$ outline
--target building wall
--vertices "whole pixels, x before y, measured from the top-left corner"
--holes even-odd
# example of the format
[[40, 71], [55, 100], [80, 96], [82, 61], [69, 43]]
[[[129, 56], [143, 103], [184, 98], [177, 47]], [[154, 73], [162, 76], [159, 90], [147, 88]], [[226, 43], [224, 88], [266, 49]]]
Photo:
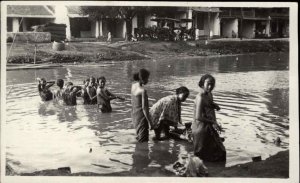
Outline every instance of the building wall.
[[255, 23], [254, 21], [244, 20], [243, 19], [242, 31], [241, 29], [242, 33], [242, 37], [245, 38], [255, 38]]
[[115, 29], [116, 33], [116, 38], [125, 38], [126, 28], [126, 22], [123, 20], [119, 20], [116, 25], [116, 31]]
[[13, 18], [9, 17], [7, 19], [7, 32], [12, 32], [13, 28]]
[[220, 36], [220, 22], [219, 13], [214, 13], [212, 17], [213, 17], [212, 20], [211, 24], [212, 23], [213, 36]]
[[96, 25], [96, 21], [92, 21], [91, 24], [91, 33], [92, 37], [96, 37], [94, 38], [98, 37], [96, 34], [97, 31], [96, 30], [98, 25]]
[[[183, 19], [187, 18], [188, 15], [187, 12], [179, 12], [175, 15], [175, 19]], [[183, 27], [187, 27], [187, 23], [175, 23], [175, 27], [179, 27], [181, 25]]]
[[67, 7], [65, 6], [61, 6], [57, 5], [56, 7], [55, 5], [55, 17], [56, 17], [54, 21], [54, 23], [60, 24], [63, 23], [61, 24], [66, 24], [67, 28], [66, 26], [66, 38], [70, 40], [71, 38], [71, 33], [70, 18], [69, 19], [68, 14]]
[[150, 14], [146, 14], [145, 17], [145, 27], [147, 28], [148, 27], [157, 26], [157, 22], [153, 21], [150, 20], [155, 17]]
[[238, 37], [238, 19], [223, 19], [221, 20], [222, 26], [221, 25], [222, 31], [221, 29], [222, 35], [220, 36], [228, 38], [232, 38], [232, 33], [234, 32]]
[[138, 27], [137, 16], [137, 14], [132, 20], [132, 35], [134, 35], [134, 29]]

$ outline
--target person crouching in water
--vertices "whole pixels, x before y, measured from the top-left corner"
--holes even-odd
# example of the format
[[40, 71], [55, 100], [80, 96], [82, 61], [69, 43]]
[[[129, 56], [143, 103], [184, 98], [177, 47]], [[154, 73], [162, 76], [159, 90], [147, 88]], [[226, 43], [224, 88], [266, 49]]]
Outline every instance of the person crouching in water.
[[108, 91], [107, 87], [106, 89], [105, 86], [106, 82], [106, 78], [102, 76], [100, 77], [99, 77], [97, 81], [98, 81], [97, 96], [97, 101], [98, 109], [99, 109], [104, 113], [111, 112], [112, 110], [111, 106], [110, 101], [114, 99], [118, 99], [125, 100], [124, 98], [117, 96]]
[[50, 90], [49, 88], [54, 85], [55, 82], [53, 81], [48, 82], [43, 78], [37, 78], [37, 79], [39, 82], [38, 87], [38, 91], [40, 96], [43, 102], [44, 101], [49, 101], [53, 99], [53, 94]]
[[207, 73], [206, 75], [202, 76], [199, 82], [200, 91], [197, 95], [195, 100], [194, 111], [194, 121], [192, 125], [192, 129], [194, 150], [194, 154], [200, 158], [205, 161], [226, 161], [226, 151], [221, 139], [219, 135], [222, 129], [216, 120], [215, 109], [220, 111], [220, 107], [213, 101], [213, 96], [212, 91], [215, 86], [215, 78]]
[[77, 105], [76, 98], [78, 92], [80, 92], [81, 88], [80, 86], [73, 86], [73, 83], [72, 82], [68, 82], [66, 85], [66, 87], [62, 95], [62, 97], [66, 105], [71, 106]]
[[97, 98], [96, 93], [97, 87], [96, 80], [93, 76], [92, 78], [91, 76], [89, 86], [87, 88], [87, 93], [89, 96], [90, 100], [90, 104], [93, 104], [91, 105], [97, 104]]
[[[162, 98], [153, 105], [150, 110], [150, 114], [152, 122], [154, 126], [155, 138], [155, 140], [162, 140], [169, 137], [169, 134], [170, 126], [174, 126], [176, 129], [178, 125], [178, 123], [182, 124], [181, 119], [181, 103], [185, 101], [188, 98], [189, 94], [189, 89], [183, 86], [176, 89], [176, 94], [174, 95], [167, 96], [163, 98]], [[161, 133], [164, 132], [165, 136], [165, 138], [161, 138]]]

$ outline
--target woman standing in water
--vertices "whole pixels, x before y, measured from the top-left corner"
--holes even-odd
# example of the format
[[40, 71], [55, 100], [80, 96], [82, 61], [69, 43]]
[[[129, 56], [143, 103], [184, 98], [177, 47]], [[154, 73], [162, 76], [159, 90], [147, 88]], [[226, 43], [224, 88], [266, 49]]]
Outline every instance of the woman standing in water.
[[152, 122], [153, 122], [156, 139], [157, 140], [162, 140], [161, 137], [161, 132], [163, 131], [165, 135], [165, 139], [169, 137], [169, 134], [170, 126], [174, 126], [176, 129], [178, 125], [178, 123], [182, 124], [181, 121], [181, 103], [184, 102], [189, 95], [189, 89], [183, 86], [176, 89], [176, 95], [172, 95], [162, 98], [157, 102], [154, 104], [150, 110], [151, 118]]
[[194, 111], [194, 122], [192, 125], [192, 129], [194, 149], [194, 154], [202, 159], [206, 161], [226, 161], [226, 151], [221, 139], [219, 136], [218, 131], [220, 132], [221, 128], [217, 122], [215, 114], [215, 109], [220, 110], [219, 106], [213, 102], [213, 96], [211, 92], [214, 88], [215, 84], [215, 78], [207, 73], [206, 75], [202, 76], [199, 82], [200, 91], [195, 100]]
[[135, 138], [140, 142], [144, 142], [149, 140], [149, 126], [150, 126], [152, 130], [152, 124], [150, 120], [149, 112], [148, 99], [147, 92], [144, 88], [143, 85], [147, 84], [150, 73], [145, 69], [140, 69], [139, 72], [135, 73], [133, 76], [134, 81], [135, 81], [132, 85], [131, 89], [132, 105], [132, 119], [134, 126], [136, 130], [137, 137]]

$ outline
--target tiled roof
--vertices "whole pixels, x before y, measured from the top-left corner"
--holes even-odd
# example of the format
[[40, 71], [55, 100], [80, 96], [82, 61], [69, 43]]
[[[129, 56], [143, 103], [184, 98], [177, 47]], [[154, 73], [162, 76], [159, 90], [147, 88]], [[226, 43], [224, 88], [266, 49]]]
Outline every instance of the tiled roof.
[[79, 6], [67, 6], [68, 14], [81, 14], [81, 7]]
[[191, 9], [195, 11], [202, 12], [221, 12], [219, 8], [213, 7], [208, 8], [210, 7], [192, 7]]
[[54, 17], [53, 13], [50, 8], [45, 6], [39, 5], [8, 5], [7, 8], [7, 16], [10, 17]]

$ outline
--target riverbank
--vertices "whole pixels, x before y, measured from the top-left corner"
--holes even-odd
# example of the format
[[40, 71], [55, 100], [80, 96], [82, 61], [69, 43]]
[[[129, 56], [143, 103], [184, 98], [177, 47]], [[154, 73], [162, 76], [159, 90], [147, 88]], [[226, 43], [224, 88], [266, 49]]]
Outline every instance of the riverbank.
[[[36, 63], [95, 63], [112, 60], [115, 61], [152, 59], [179, 57], [194, 57], [205, 56], [226, 55], [245, 54], [261, 52], [289, 52], [289, 39], [268, 39], [252, 40], [224, 39], [206, 41], [205, 40], [182, 42], [184, 41], [176, 42], [146, 41], [132, 42], [123, 42], [121, 41], [112, 43], [100, 42], [70, 42], [65, 45], [66, 49], [62, 51], [54, 51], [52, 48], [52, 43], [45, 43], [37, 44]], [[8, 63], [33, 63], [35, 50], [35, 45], [31, 43], [15, 43], [11, 48], [11, 44], [7, 44]]]
[[[289, 178], [289, 150], [288, 150], [277, 153], [276, 155], [270, 157], [265, 160], [257, 162], [251, 162], [243, 164], [225, 168], [217, 167], [213, 169], [209, 169], [209, 177], [239, 177], [271, 178]], [[175, 174], [165, 169], [161, 169], [148, 167], [147, 170], [133, 170], [115, 173], [107, 174], [100, 174], [89, 172], [71, 173], [68, 168], [60, 169], [44, 170], [31, 173], [18, 174], [8, 165], [6, 165], [6, 175], [36, 176], [135, 176], [168, 177], [176, 177]]]

